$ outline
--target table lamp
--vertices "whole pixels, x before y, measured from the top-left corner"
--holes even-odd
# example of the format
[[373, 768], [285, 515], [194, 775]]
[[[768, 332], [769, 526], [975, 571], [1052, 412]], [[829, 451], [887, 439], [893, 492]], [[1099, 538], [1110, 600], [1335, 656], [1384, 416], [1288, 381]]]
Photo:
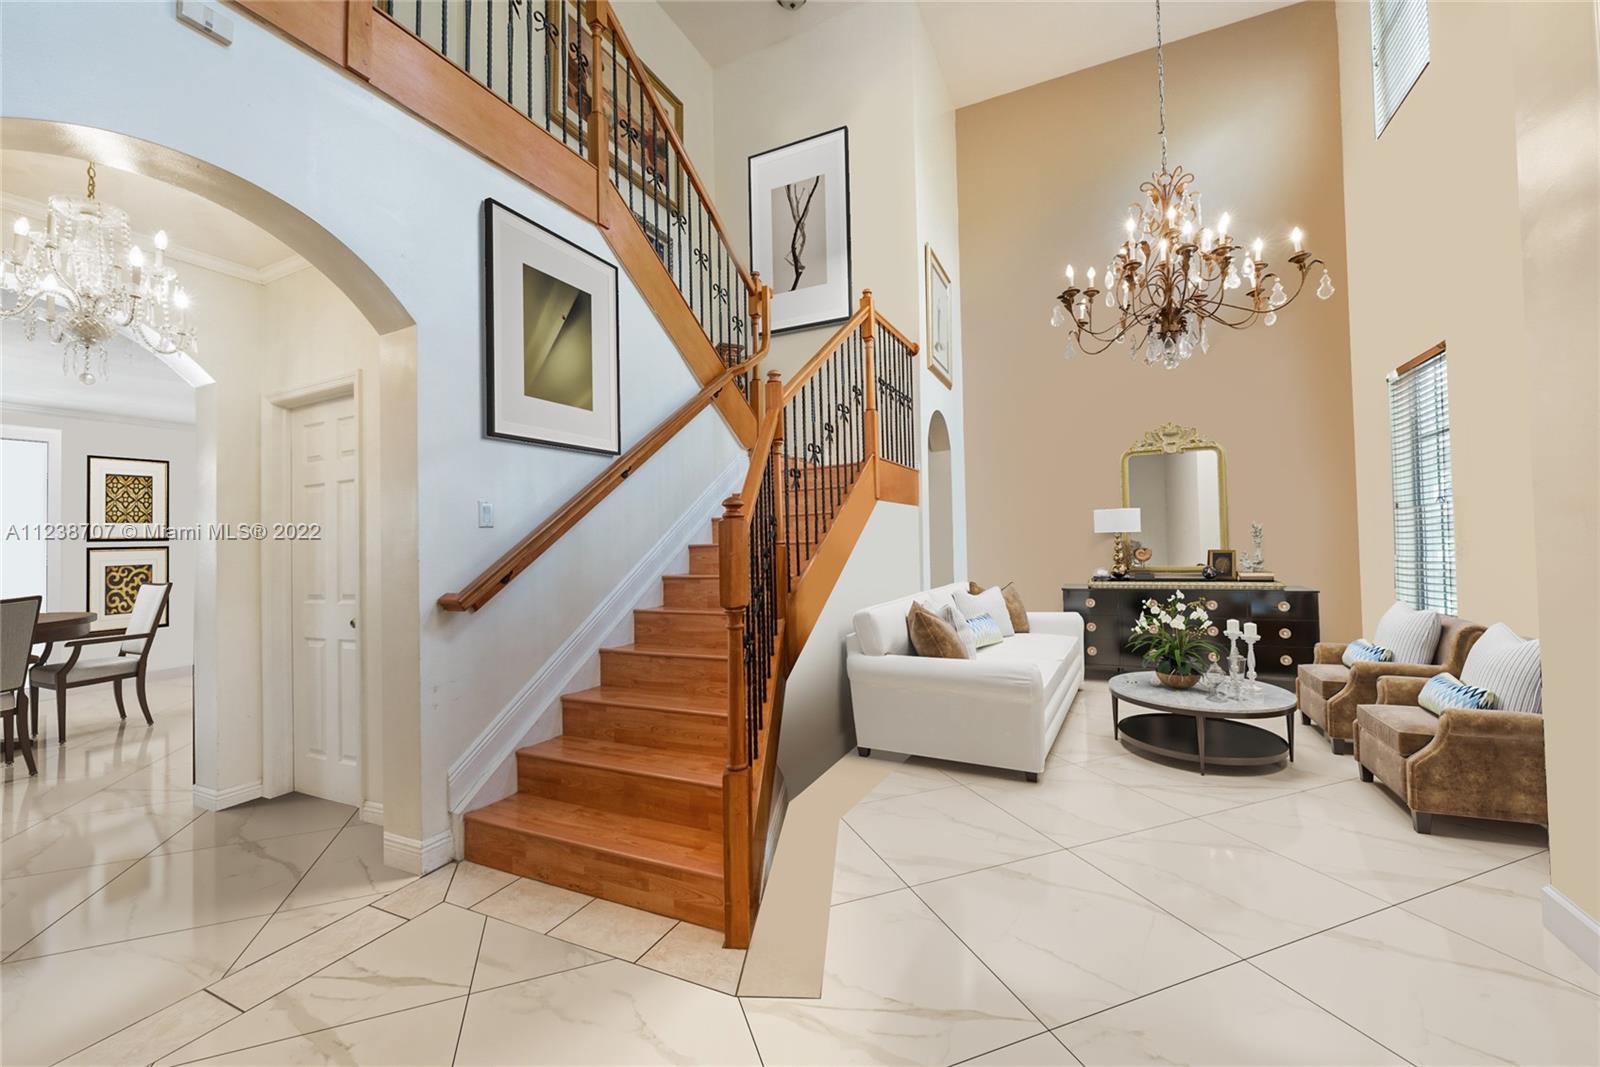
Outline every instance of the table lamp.
[[1141, 532], [1141, 509], [1133, 507], [1094, 509], [1094, 533], [1115, 535], [1111, 573], [1114, 578], [1122, 579], [1128, 576], [1123, 534]]

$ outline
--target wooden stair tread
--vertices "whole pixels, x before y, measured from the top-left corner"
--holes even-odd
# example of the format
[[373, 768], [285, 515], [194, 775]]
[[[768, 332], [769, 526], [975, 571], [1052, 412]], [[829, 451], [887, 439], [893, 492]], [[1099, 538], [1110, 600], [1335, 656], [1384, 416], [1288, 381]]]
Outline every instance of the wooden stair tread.
[[541, 759], [720, 788], [726, 763], [726, 757], [616, 743], [608, 741], [563, 735], [517, 751], [520, 757]]
[[637, 815], [626, 815], [518, 793], [466, 814], [466, 819], [524, 834], [532, 834], [632, 859], [647, 861], [720, 879], [722, 874], [723, 850], [719, 833], [663, 822]]
[[599, 686], [563, 695], [563, 700], [568, 701], [665, 710], [683, 713], [701, 714], [726, 719], [728, 708], [726, 700], [684, 693], [658, 693], [617, 686]]
[[670, 657], [705, 661], [714, 663], [727, 664], [727, 654], [723, 653], [666, 647], [641, 646], [632, 643], [623, 645], [609, 646], [602, 651], [607, 652], [644, 655], [652, 657]]

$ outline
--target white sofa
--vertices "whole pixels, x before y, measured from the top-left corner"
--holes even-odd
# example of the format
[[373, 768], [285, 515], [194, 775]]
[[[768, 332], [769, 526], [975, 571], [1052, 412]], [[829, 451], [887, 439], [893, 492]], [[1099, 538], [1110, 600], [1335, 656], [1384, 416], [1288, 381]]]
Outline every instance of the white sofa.
[[913, 601], [942, 602], [956, 590], [967, 590], [964, 581], [865, 608], [854, 615], [852, 632], [847, 636], [847, 665], [858, 745], [865, 756], [873, 748], [1024, 772], [1030, 781], [1037, 778], [1084, 675], [1083, 618], [1075, 612], [1028, 612], [1030, 630], [978, 651], [976, 659], [962, 660], [917, 657], [911, 649], [905, 620]]

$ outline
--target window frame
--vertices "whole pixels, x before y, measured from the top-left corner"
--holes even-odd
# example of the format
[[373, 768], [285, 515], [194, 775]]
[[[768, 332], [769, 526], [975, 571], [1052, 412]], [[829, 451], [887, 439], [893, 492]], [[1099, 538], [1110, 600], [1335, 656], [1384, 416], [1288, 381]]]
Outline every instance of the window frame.
[[[1431, 62], [1431, 37], [1427, 0], [1369, 0], [1369, 17], [1375, 139], [1380, 138], [1399, 111]], [[1404, 21], [1413, 31], [1404, 35], [1408, 41], [1414, 35], [1420, 44], [1420, 54], [1413, 52], [1386, 54], [1385, 45], [1398, 40], [1394, 34]], [[1403, 61], [1404, 88], [1396, 96], [1385, 92], [1387, 72]], [[1419, 21], [1420, 26], [1409, 26], [1412, 17]]]
[[1446, 344], [1442, 341], [1388, 374], [1393, 576], [1395, 599], [1416, 609], [1435, 610], [1454, 615], [1458, 612], [1457, 552], [1453, 498], [1453, 460]]

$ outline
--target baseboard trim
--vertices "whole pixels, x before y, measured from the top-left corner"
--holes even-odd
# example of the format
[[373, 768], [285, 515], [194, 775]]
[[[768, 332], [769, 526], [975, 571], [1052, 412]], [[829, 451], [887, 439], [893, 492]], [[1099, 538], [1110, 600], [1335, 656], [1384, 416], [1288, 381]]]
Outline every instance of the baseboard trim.
[[205, 810], [214, 811], [223, 810], [263, 796], [263, 783], [259, 780], [220, 790], [215, 790], [197, 785], [192, 787], [192, 796], [194, 805]]
[[420, 840], [386, 832], [383, 837], [385, 865], [414, 874], [424, 874], [448, 863], [454, 858], [454, 835], [449, 829], [424, 840]]
[[359, 819], [363, 822], [382, 826], [384, 820], [383, 813], [384, 809], [382, 802], [366, 801], [361, 806], [359, 812]]
[[558, 708], [561, 695], [570, 689], [577, 674], [592, 663], [614, 630], [627, 620], [635, 606], [650, 593], [674, 558], [684, 553], [747, 469], [748, 461], [739, 457], [709, 482], [708, 486], [549, 659], [450, 768], [447, 787], [450, 813], [458, 816], [480, 804], [478, 796], [541, 718]]
[[1543, 887], [1543, 925], [1559, 941], [1568, 948], [1593, 970], [1600, 973], [1600, 921], [1587, 913], [1552, 885]]
[[159, 681], [177, 678], [192, 678], [195, 669], [191, 666], [176, 666], [147, 671], [146, 677], [147, 681]]

